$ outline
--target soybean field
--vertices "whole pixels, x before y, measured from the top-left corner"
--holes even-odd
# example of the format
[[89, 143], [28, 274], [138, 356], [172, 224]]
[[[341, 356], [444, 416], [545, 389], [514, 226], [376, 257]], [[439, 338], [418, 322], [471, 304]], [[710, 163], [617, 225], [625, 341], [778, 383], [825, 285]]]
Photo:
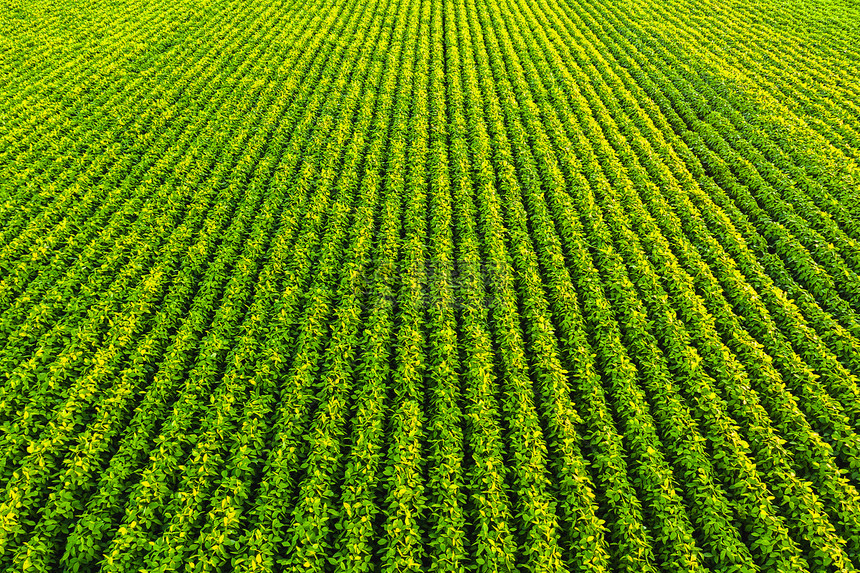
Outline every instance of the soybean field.
[[0, 9], [0, 546], [0, 572], [305, 572], [834, 573], [860, 570], [860, 4], [852, 0], [4, 0]]

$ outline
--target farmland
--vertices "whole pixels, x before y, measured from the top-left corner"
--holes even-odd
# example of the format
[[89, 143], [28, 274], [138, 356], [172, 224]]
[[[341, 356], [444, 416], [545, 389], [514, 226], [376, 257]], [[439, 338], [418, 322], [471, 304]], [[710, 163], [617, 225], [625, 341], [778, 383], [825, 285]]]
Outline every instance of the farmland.
[[860, 570], [860, 8], [851, 0], [176, 0], [5, 0], [0, 13], [0, 525], [0, 571], [207, 572], [329, 571], [334, 572], [838, 572]]

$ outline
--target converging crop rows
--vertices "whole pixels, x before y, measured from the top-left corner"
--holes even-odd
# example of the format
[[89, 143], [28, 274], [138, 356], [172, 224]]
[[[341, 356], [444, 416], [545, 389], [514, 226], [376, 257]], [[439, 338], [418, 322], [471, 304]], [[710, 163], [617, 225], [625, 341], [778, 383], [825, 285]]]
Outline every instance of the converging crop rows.
[[849, 572], [860, 568], [860, 6], [851, 0], [324, 0], [7, 0], [0, 12], [0, 365], [0, 569], [5, 571], [230, 572]]

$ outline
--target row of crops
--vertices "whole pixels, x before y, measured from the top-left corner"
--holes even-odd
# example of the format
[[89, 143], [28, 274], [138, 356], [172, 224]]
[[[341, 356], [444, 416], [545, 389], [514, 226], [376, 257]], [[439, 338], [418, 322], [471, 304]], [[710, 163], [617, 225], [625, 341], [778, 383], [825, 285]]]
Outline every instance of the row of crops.
[[7, 0], [0, 12], [0, 399], [0, 569], [5, 571], [206, 572], [328, 571], [337, 572], [837, 572], [860, 570], [860, 8], [853, 1], [575, 0]]

